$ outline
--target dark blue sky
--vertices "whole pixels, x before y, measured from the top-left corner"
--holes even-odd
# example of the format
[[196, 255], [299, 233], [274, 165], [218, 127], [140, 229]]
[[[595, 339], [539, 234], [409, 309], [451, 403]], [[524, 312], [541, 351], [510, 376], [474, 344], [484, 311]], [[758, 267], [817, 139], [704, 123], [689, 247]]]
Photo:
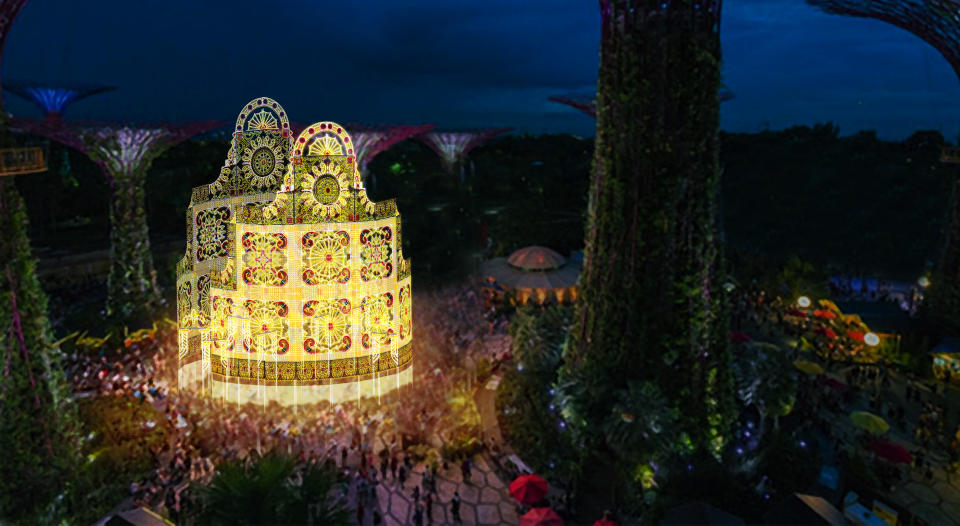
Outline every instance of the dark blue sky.
[[[599, 49], [599, 15], [595, 0], [357, 0], [353, 1], [287, 0], [275, 2], [175, 0], [118, 1], [30, 0], [14, 24], [2, 60], [5, 80], [111, 84], [119, 89], [78, 103], [67, 111], [67, 118], [143, 120], [234, 119], [241, 106], [253, 97], [267, 95], [280, 101], [296, 121], [337, 120], [345, 122], [434, 123], [443, 127], [512, 126], [523, 132], [567, 132], [592, 136], [593, 120], [545, 98], [556, 93], [594, 91]], [[724, 80], [738, 97], [722, 106], [723, 129], [743, 132], [828, 121], [839, 123], [842, 135], [872, 128], [885, 138], [903, 138], [918, 129], [939, 129], [952, 141], [960, 128], [960, 85], [946, 61], [932, 48], [909, 33], [880, 22], [824, 15], [799, 0], [726, 0], [723, 13]], [[9, 94], [4, 96], [8, 110], [17, 115], [40, 115], [32, 106]]]

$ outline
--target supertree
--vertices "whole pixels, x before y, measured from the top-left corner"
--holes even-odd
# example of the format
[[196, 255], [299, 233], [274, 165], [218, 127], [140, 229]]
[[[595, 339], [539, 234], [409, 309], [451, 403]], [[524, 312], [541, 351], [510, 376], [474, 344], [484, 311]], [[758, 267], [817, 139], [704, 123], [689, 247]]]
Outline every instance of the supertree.
[[46, 119], [59, 120], [67, 107], [74, 102], [99, 93], [114, 90], [115, 87], [98, 85], [82, 86], [45, 86], [40, 84], [22, 83], [7, 83], [2, 88], [36, 104], [44, 113]]
[[[47, 298], [37, 278], [29, 241], [26, 207], [10, 175], [0, 176], [0, 320], [0, 354], [2, 358], [0, 382], [0, 448], [5, 453], [0, 459], [0, 522], [27, 523], [38, 522], [35, 513], [63, 489], [78, 453], [75, 415], [60, 363], [62, 355], [51, 343], [52, 333], [47, 314]], [[26, 0], [2, 0], [0, 4], [0, 58], [8, 32]], [[7, 114], [0, 98], [0, 147], [9, 148], [16, 145], [10, 132]]]
[[110, 267], [106, 311], [109, 318], [116, 321], [142, 321], [151, 310], [163, 303], [157, 283], [150, 247], [144, 192], [147, 173], [153, 160], [174, 145], [194, 135], [223, 125], [222, 122], [210, 121], [176, 124], [131, 125], [92, 123], [71, 123], [15, 119], [13, 126], [49, 138], [84, 153], [100, 166], [111, 185], [110, 213], [111, 231]]
[[[831, 14], [870, 18], [883, 21], [910, 32], [938, 50], [951, 66], [960, 81], [960, 0], [807, 0], [807, 3]], [[931, 319], [949, 333], [954, 334], [960, 329], [960, 178], [955, 178], [948, 213], [947, 223], [944, 228], [942, 250], [925, 302], [924, 309]], [[944, 162], [957, 163], [956, 150], [946, 149], [941, 158]]]
[[472, 149], [500, 134], [511, 131], [511, 128], [500, 128], [472, 131], [450, 132], [430, 132], [417, 136], [421, 140], [437, 153], [440, 158], [444, 168], [448, 173], [453, 174], [459, 165], [461, 181], [464, 175], [462, 162]]
[[[596, 94], [570, 94], [568, 95], [558, 95], [547, 97], [550, 101], [570, 106], [592, 117], [596, 118]], [[724, 102], [732, 99], [736, 96], [732, 91], [722, 88], [718, 93], [719, 102]]]
[[[634, 497], [644, 493], [636, 474], [648, 471], [652, 462], [664, 466], [680, 451], [721, 457], [736, 413], [727, 329], [727, 299], [722, 286], [722, 246], [717, 242], [716, 199], [720, 176], [719, 160], [720, 0], [600, 0], [601, 35], [597, 103], [597, 128], [586, 218], [584, 263], [579, 281], [580, 294], [564, 353], [559, 383], [564, 420], [584, 441], [585, 465], [616, 465], [607, 479], [615, 500], [624, 488]], [[663, 468], [656, 476], [671, 476]]]
[[432, 129], [434, 125], [403, 125], [369, 126], [355, 125], [351, 129], [357, 130], [352, 133], [355, 154], [359, 169], [362, 177], [367, 178], [367, 168], [370, 161], [379, 154], [405, 139], [419, 135]]

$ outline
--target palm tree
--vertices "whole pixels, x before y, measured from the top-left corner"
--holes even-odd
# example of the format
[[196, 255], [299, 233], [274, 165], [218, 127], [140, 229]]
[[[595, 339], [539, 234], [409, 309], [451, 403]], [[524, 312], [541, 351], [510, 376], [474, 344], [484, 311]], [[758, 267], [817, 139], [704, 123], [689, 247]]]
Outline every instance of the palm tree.
[[239, 461], [232, 461], [222, 464], [210, 484], [201, 490], [203, 505], [198, 522], [203, 524], [230, 525], [301, 524], [349, 525], [349, 513], [343, 500], [331, 498], [330, 493], [336, 482], [336, 472], [332, 469], [321, 465], [305, 467], [295, 482], [296, 462], [289, 456], [273, 452], [258, 459], [248, 466]]
[[746, 405], [755, 405], [761, 416], [760, 430], [764, 430], [764, 425], [767, 417], [774, 416], [776, 428], [779, 417], [789, 414], [795, 401], [796, 389], [796, 377], [787, 353], [775, 345], [761, 342], [755, 342], [740, 346], [733, 364], [733, 368], [738, 397]]

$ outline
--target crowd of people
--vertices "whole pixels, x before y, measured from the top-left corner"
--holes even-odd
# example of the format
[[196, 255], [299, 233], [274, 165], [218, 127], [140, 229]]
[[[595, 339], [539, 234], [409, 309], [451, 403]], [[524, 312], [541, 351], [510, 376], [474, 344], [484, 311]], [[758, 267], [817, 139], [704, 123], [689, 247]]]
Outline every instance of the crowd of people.
[[[494, 361], [505, 358], [502, 352], [487, 351], [483, 340], [495, 340], [506, 332], [505, 320], [493, 310], [485, 309], [472, 289], [464, 285], [419, 297], [414, 313], [414, 382], [402, 388], [402, 393], [369, 403], [288, 407], [272, 404], [240, 406], [175, 390], [178, 354], [174, 330], [161, 330], [138, 340], [128, 339], [117, 358], [109, 358], [103, 350], [96, 354], [77, 352], [68, 356], [67, 372], [78, 395], [130, 397], [153, 406], [163, 415], [162, 422], [144, 422], [145, 427], [163, 426], [168, 440], [151, 451], [155, 468], [147, 477], [129, 483], [132, 503], [166, 511], [173, 518], [193, 513], [197, 504], [190, 486], [209, 484], [219, 463], [234, 460], [249, 462], [270, 450], [283, 450], [304, 464], [334, 460], [345, 475], [352, 501], [356, 502], [358, 519], [368, 515], [381, 520], [376, 504], [376, 484], [386, 483], [387, 475], [399, 485], [414, 472], [414, 456], [405, 452], [406, 447], [419, 443], [439, 445], [445, 438], [444, 423], [450, 421], [449, 393], [467, 376], [462, 366], [485, 358]], [[438, 467], [448, 463], [434, 454], [423, 484], [435, 483], [418, 491], [413, 517], [431, 522], [433, 506], [437, 505], [435, 480]], [[459, 515], [459, 495], [450, 503], [452, 516]], [[465, 478], [469, 478], [469, 465], [462, 467]]]
[[[944, 382], [920, 378], [910, 370], [885, 361], [880, 355], [867, 349], [863, 341], [856, 338], [858, 327], [847, 327], [840, 316], [813, 316], [814, 306], [805, 312], [779, 298], [769, 298], [761, 292], [741, 293], [734, 303], [733, 322], [758, 337], [784, 343], [797, 342], [792, 349], [785, 349], [794, 360], [800, 357], [800, 342], [805, 341], [810, 352], [824, 363], [824, 373], [816, 376], [799, 373], [795, 412], [805, 428], [823, 437], [827, 446], [835, 452], [841, 464], [853, 457], [865, 459], [869, 468], [879, 481], [881, 489], [892, 493], [910, 477], [932, 483], [935, 476], [935, 468], [944, 468], [948, 476], [959, 467], [960, 434], [952, 442], [944, 426], [947, 388]], [[869, 411], [889, 422], [890, 430], [886, 435], [892, 442], [906, 444], [910, 450], [910, 462], [893, 462], [870, 450], [878, 438], [850, 423], [850, 413], [857, 409]], [[949, 459], [947, 463], [934, 461], [934, 457], [943, 458], [945, 452]]]

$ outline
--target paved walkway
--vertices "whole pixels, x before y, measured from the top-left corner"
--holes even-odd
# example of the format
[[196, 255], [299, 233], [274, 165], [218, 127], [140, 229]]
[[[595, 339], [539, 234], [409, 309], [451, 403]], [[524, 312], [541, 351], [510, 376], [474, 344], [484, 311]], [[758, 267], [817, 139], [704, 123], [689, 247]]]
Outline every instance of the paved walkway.
[[[425, 509], [423, 524], [454, 524], [450, 504], [455, 492], [459, 492], [461, 500], [460, 516], [464, 525], [506, 525], [519, 523], [515, 502], [509, 495], [507, 483], [498, 476], [495, 470], [481, 454], [473, 457], [473, 466], [470, 482], [464, 482], [459, 465], [451, 464], [447, 470], [441, 468], [437, 476], [437, 493], [434, 497], [431, 523], [428, 519]], [[414, 488], [419, 485], [422, 491], [422, 478], [427, 467], [424, 462], [415, 465], [402, 488], [398, 481], [389, 477], [377, 484], [377, 498], [376, 507], [383, 518], [383, 525], [412, 525], [415, 502], [413, 498]], [[499, 443], [500, 435], [494, 412], [494, 398], [496, 382], [478, 385], [475, 394], [482, 420], [484, 437], [493, 436]], [[357, 491], [355, 483], [349, 489], [349, 501], [353, 518], [356, 513]], [[363, 526], [373, 526], [372, 511], [368, 506]], [[356, 466], [360, 461], [352, 452], [347, 465]], [[389, 447], [381, 438], [375, 451]], [[423, 492], [419, 501], [424, 505]]]

